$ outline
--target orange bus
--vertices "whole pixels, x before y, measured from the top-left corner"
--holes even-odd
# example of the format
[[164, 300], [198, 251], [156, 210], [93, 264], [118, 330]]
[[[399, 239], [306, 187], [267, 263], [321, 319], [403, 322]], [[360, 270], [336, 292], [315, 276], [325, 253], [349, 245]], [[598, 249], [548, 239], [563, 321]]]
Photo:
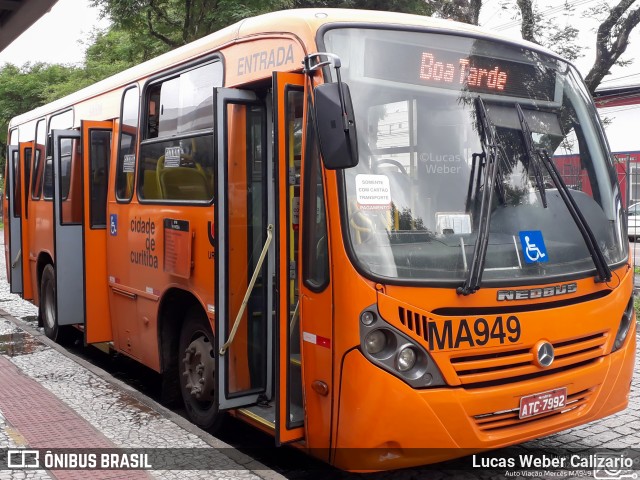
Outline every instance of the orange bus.
[[[72, 326], [81, 330], [86, 344], [105, 344], [160, 373], [165, 398], [181, 397], [192, 422], [213, 430], [225, 410], [274, 435], [277, 444], [292, 443], [345, 470], [383, 470], [436, 462], [477, 451], [511, 445], [601, 418], [627, 407], [637, 338], [625, 213], [607, 145], [592, 100], [574, 66], [536, 45], [504, 39], [474, 27], [412, 15], [331, 9], [283, 11], [246, 20], [13, 119], [9, 126], [5, 243], [10, 289], [37, 304], [46, 335], [57, 340]], [[553, 159], [568, 151], [580, 153], [575, 176], [563, 177]]]

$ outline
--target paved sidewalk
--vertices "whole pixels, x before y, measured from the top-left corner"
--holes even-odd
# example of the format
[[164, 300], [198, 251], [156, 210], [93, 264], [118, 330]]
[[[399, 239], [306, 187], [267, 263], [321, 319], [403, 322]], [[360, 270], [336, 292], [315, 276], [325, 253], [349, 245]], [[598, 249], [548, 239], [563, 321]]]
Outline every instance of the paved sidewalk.
[[[116, 448], [115, 444], [54, 395], [31, 378], [23, 374], [14, 363], [4, 356], [0, 356], [0, 385], [5, 386], [0, 393], [0, 411], [4, 413], [5, 431], [10, 427], [14, 441], [18, 441], [21, 446], [35, 448], [61, 448], [80, 449], [89, 446], [93, 448]], [[86, 472], [73, 470], [69, 471], [60, 470], [52, 473], [54, 477], [61, 480], [87, 478]], [[123, 471], [101, 471], [92, 473], [91, 477], [97, 479], [123, 478]], [[150, 478], [142, 471], [127, 472], [127, 478], [136, 479]]]
[[27, 479], [140, 479], [144, 478], [175, 479], [191, 478], [268, 479], [284, 478], [244, 455], [119, 381], [97, 367], [77, 358], [67, 356], [63, 348], [51, 342], [36, 329], [0, 310], [0, 448], [78, 449], [82, 448], [101, 449], [128, 448], [147, 449], [167, 448], [167, 455], [179, 455], [184, 448], [206, 453], [207, 465], [214, 465], [212, 470], [49, 470], [2, 470], [0, 465], [0, 480]]

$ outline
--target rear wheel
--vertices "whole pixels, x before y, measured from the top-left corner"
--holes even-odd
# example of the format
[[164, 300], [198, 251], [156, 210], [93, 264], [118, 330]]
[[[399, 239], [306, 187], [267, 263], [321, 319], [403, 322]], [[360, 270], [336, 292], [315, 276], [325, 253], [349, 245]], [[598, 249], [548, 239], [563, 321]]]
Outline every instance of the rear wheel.
[[182, 327], [179, 344], [178, 367], [180, 374], [180, 388], [187, 413], [192, 422], [204, 429], [215, 429], [219, 427], [222, 417], [218, 410], [215, 400], [215, 388], [216, 384], [215, 367], [215, 341], [207, 318], [200, 309], [194, 309], [189, 312]]
[[39, 318], [44, 328], [45, 335], [52, 340], [60, 344], [71, 344], [76, 340], [77, 332], [71, 326], [61, 326], [58, 324], [56, 303], [56, 285], [54, 268], [51, 264], [47, 264], [43, 270], [40, 289]]
[[55, 274], [53, 266], [49, 264], [45, 266], [42, 275], [40, 294], [39, 314], [44, 328], [45, 335], [52, 340], [57, 341], [59, 332], [59, 328], [57, 319], [56, 304], [56, 295]]

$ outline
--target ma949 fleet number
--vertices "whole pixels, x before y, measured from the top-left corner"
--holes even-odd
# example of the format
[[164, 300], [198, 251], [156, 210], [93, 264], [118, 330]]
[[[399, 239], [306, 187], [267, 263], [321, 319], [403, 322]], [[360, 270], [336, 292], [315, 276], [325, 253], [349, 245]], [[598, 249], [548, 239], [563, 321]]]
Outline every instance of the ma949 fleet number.
[[453, 320], [446, 320], [442, 322], [429, 321], [427, 325], [429, 349], [434, 350], [454, 349], [479, 346], [484, 346], [490, 343], [502, 344], [519, 342], [521, 334], [521, 326], [518, 317], [512, 315], [507, 317], [499, 316], [492, 318], [478, 318], [470, 320], [462, 319], [455, 325]]

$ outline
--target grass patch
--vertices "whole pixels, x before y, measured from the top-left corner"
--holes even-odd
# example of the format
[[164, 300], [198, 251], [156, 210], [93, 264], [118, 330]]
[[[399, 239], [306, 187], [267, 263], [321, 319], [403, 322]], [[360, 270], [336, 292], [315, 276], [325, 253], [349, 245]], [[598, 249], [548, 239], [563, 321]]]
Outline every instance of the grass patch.
[[637, 322], [640, 323], [640, 296], [636, 295], [635, 297], [634, 295], [634, 310], [635, 308]]
[[634, 266], [634, 274], [640, 274], [640, 266]]

